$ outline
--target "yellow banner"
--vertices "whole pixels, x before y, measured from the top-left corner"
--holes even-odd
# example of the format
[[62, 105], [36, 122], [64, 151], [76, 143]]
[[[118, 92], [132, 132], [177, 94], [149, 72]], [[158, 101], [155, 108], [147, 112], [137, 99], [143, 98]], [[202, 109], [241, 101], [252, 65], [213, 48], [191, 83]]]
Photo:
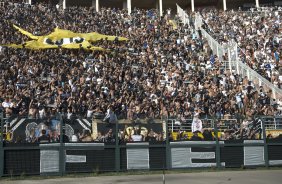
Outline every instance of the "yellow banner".
[[83, 48], [87, 50], [106, 50], [102, 48], [94, 46], [90, 44], [103, 39], [111, 41], [117, 40], [118, 41], [127, 41], [128, 39], [123, 37], [119, 37], [100, 34], [96, 32], [86, 33], [76, 33], [69, 30], [65, 30], [57, 28], [51, 33], [49, 35], [41, 36], [37, 36], [15, 25], [13, 25], [15, 29], [19, 30], [18, 31], [32, 39], [31, 41], [28, 41], [22, 44], [12, 44], [2, 45], [14, 48], [42, 49], [59, 48], [61, 48], [59, 47], [70, 49], [76, 49]]
[[280, 129], [277, 129], [273, 130], [266, 130], [266, 135], [267, 137], [270, 133], [271, 134], [273, 138], [278, 137], [281, 133], [282, 135], [282, 130], [281, 129], [279, 130]]

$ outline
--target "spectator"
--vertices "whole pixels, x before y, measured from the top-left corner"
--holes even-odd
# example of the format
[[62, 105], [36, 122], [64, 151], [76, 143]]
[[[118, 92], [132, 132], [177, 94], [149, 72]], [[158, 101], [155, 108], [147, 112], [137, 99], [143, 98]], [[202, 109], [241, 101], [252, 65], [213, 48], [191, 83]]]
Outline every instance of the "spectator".
[[78, 136], [79, 132], [77, 129], [76, 129], [74, 133], [71, 138], [71, 142], [78, 142], [79, 140], [79, 134]]
[[196, 132], [197, 131], [202, 132], [202, 122], [199, 118], [199, 116], [198, 118], [199, 114], [197, 112], [194, 116], [192, 123], [192, 129], [191, 127], [192, 131], [192, 132]]
[[89, 130], [84, 129], [82, 135], [81, 134], [79, 138], [81, 142], [90, 142], [94, 140], [92, 138]]
[[136, 129], [138, 130], [135, 130], [133, 136], [132, 134], [132, 139], [134, 142], [138, 142], [143, 141], [143, 136], [141, 134], [140, 129]]
[[193, 135], [190, 140], [193, 141], [202, 141], [203, 139], [197, 134], [201, 132], [197, 131], [194, 131], [196, 132], [193, 132]]
[[38, 137], [38, 142], [41, 143], [49, 143], [50, 142], [50, 138], [47, 134], [46, 136], [46, 131], [44, 128], [42, 131], [41, 129], [41, 134], [39, 138]]

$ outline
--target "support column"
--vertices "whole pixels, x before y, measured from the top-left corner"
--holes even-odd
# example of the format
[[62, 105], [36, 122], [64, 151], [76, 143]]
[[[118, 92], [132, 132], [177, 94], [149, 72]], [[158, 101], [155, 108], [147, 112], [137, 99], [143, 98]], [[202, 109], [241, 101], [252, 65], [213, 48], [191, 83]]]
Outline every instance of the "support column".
[[195, 8], [194, 7], [194, 0], [191, 0], [191, 9], [193, 13], [194, 11]]
[[223, 0], [223, 10], [226, 11], [227, 10], [226, 5], [226, 0]]
[[130, 16], [131, 12], [131, 0], [127, 0], [127, 7], [128, 13]]
[[159, 12], [160, 16], [163, 16], [163, 7], [162, 0], [159, 0]]
[[259, 0], [256, 0], [256, 8], [257, 8], [261, 7], [259, 5]]
[[96, 12], [100, 11], [99, 10], [99, 0], [92, 0], [92, 7], [95, 7]]
[[32, 0], [28, 0], [28, 4], [32, 5], [30, 4], [32, 4]]
[[66, 0], [63, 0], [63, 9], [66, 9]]
[[95, 5], [96, 9], [96, 12], [99, 12], [99, 0], [96, 0], [96, 7]]

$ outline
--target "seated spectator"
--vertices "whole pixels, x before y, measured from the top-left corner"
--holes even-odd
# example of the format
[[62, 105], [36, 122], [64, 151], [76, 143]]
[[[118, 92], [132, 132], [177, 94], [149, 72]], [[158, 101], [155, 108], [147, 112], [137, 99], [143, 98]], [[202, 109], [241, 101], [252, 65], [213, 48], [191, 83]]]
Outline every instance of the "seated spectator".
[[139, 133], [141, 133], [140, 130], [141, 129], [136, 129], [138, 130], [134, 131], [134, 134], [130, 137], [132, 137], [133, 142], [138, 142], [143, 141], [143, 136]]
[[89, 130], [84, 129], [82, 135], [81, 134], [79, 138], [81, 142], [90, 142], [94, 140], [92, 138]]
[[47, 134], [46, 136], [46, 131], [44, 128], [42, 131], [41, 129], [41, 134], [39, 138], [38, 137], [38, 142], [41, 143], [49, 143], [50, 142], [50, 138]]
[[112, 129], [108, 129], [110, 130], [105, 134], [104, 138], [105, 142], [115, 142], [115, 137], [113, 133], [113, 130]]
[[200, 137], [199, 137], [198, 133], [201, 133], [199, 131], [195, 131], [194, 133], [193, 131], [193, 136], [189, 139], [192, 141], [201, 141], [204, 140]]
[[205, 141], [213, 141], [214, 140], [214, 136], [212, 134], [212, 129], [208, 128], [207, 128], [203, 129], [203, 130], [202, 134], [204, 138], [202, 139]]
[[79, 142], [79, 134], [78, 136], [79, 132], [77, 129], [74, 131], [74, 133], [71, 138], [71, 142]]

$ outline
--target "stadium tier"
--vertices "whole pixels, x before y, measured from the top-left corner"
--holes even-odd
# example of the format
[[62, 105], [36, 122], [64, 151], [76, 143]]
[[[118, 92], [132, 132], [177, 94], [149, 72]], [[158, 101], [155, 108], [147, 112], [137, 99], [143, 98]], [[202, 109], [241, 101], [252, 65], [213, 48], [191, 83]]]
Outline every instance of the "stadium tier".
[[[187, 8], [191, 6], [188, 1], [175, 1], [174, 6], [165, 1], [150, 1], [147, 6], [157, 5], [157, 9], [153, 8], [147, 9], [138, 8], [139, 4], [135, 0], [125, 2], [121, 8], [103, 6], [104, 1], [87, 4], [73, 4], [77, 1], [57, 1], [1, 1], [0, 13], [1, 19], [0, 59], [1, 83], [0, 87], [1, 99], [1, 111], [5, 120], [3, 124], [7, 141], [38, 141], [43, 128], [46, 134], [58, 141], [60, 121], [58, 115], [69, 125], [67, 133], [69, 141], [78, 131], [81, 135], [86, 130], [90, 130], [88, 140], [96, 140], [98, 135], [107, 134], [107, 128], [102, 132], [96, 128], [94, 132], [92, 120], [101, 118], [111, 125], [123, 119], [130, 123], [146, 120], [146, 122], [157, 119], [167, 120], [171, 138], [184, 140], [193, 137], [192, 133], [203, 138], [204, 130], [211, 131], [214, 138], [216, 123], [221, 139], [261, 138], [262, 127], [257, 126], [257, 116], [271, 116], [276, 121], [268, 122], [267, 127], [281, 127], [279, 116], [281, 116], [281, 95], [279, 89], [273, 88], [281, 86], [281, 78], [279, 74], [281, 63], [281, 24], [280, 20], [281, 12], [278, 6], [260, 9], [258, 3], [256, 8], [249, 11], [219, 11], [212, 7], [202, 7], [207, 1], [195, 2], [196, 12], [182, 10], [181, 5]], [[235, 62], [230, 61], [231, 56], [226, 52], [219, 53], [210, 43], [208, 38], [202, 34], [204, 30], [221, 45], [228, 44], [232, 39], [240, 46], [238, 64], [245, 63], [257, 71], [261, 81], [265, 77], [273, 83], [266, 87], [261, 82], [257, 83], [250, 77], [234, 70]], [[120, 130], [120, 136], [127, 136], [128, 141], [132, 141], [131, 137], [135, 132], [131, 130]], [[157, 140], [164, 140], [163, 129], [152, 133]], [[143, 134], [142, 141], [151, 132], [147, 129]], [[113, 6], [124, 1], [107, 1]], [[193, 124], [198, 122], [202, 126], [193, 130]], [[210, 123], [213, 118], [227, 120]], [[197, 27], [195, 19], [201, 19], [202, 23]], [[162, 5], [170, 5], [169, 9], [163, 9]], [[33, 124], [29, 119], [34, 120]]]
[[[123, 167], [129, 169], [152, 169], [155, 162], [159, 170], [164, 161], [168, 168], [219, 166], [228, 165], [232, 166], [274, 164], [269, 160], [282, 160], [276, 150], [270, 158], [263, 153], [267, 151], [269, 142], [281, 141], [282, 128], [281, 51], [281, 9], [278, 2], [272, 0], [267, 7], [260, 7], [267, 1], [236, 1], [228, 0], [218, 1], [150, 0], [137, 1], [107, 0], [20, 1], [5, 1], [0, 2], [0, 90], [1, 134], [0, 157], [6, 155], [5, 170], [0, 164], [0, 172], [7, 174], [13, 167], [13, 159], [19, 155], [34, 154], [41, 164], [33, 167], [30, 173], [35, 172], [46, 173], [67, 170], [75, 172], [77, 168], [83, 170], [77, 163], [91, 164], [84, 167], [93, 169], [92, 161], [96, 164], [97, 160], [86, 160], [91, 153], [99, 158], [110, 158], [109, 164], [124, 159], [128, 166], [119, 165], [115, 167], [116, 171]], [[234, 161], [227, 153], [234, 151], [223, 145], [228, 143], [239, 143], [241, 157]], [[35, 154], [29, 147], [26, 153], [4, 154], [17, 145], [24, 146], [40, 146]], [[48, 155], [65, 161], [65, 166], [51, 167], [46, 159]], [[76, 146], [84, 147], [82, 143], [91, 150], [83, 156], [77, 155]], [[207, 147], [199, 146], [201, 154], [193, 156], [198, 148], [185, 148], [190, 144], [194, 145], [199, 144], [211, 144]], [[143, 146], [144, 156], [133, 148], [136, 142]], [[185, 162], [181, 160], [181, 153], [191, 155]], [[157, 144], [158, 151], [149, 150], [150, 144]], [[244, 148], [249, 143], [255, 143], [254, 148]], [[210, 160], [207, 164], [197, 160], [204, 159]], [[220, 149], [224, 152], [219, 159]], [[255, 160], [251, 155], [256, 151]], [[59, 160], [53, 162], [58, 164]]]

